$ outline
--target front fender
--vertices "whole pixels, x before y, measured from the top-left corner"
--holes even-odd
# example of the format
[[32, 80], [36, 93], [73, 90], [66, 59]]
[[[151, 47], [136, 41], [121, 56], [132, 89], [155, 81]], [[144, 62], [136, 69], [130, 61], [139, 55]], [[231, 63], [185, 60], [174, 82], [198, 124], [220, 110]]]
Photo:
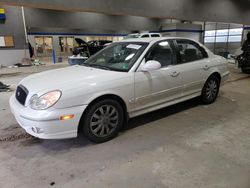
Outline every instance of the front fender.
[[112, 83], [104, 83], [98, 84], [88, 87], [78, 87], [70, 90], [62, 91], [62, 96], [61, 98], [55, 106], [55, 108], [66, 108], [74, 106], [85, 105], [87, 105], [91, 103], [95, 99], [104, 95], [115, 95], [119, 97], [123, 100], [126, 105], [128, 110], [132, 108], [133, 108], [134, 90], [134, 82], [133, 78], [134, 77], [122, 80], [123, 84], [121, 84], [121, 80], [119, 83], [118, 81], [111, 84]]

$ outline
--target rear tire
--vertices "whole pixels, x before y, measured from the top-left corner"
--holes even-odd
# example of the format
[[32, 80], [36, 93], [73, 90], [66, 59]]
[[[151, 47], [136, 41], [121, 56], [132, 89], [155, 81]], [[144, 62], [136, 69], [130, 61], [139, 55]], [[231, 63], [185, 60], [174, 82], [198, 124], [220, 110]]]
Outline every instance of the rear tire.
[[202, 93], [201, 98], [202, 102], [206, 104], [210, 104], [214, 102], [215, 101], [217, 97], [219, 92], [220, 82], [218, 78], [219, 77], [217, 77], [213, 75], [209, 77], [204, 86], [202, 90]]
[[95, 103], [88, 108], [83, 119], [83, 127], [82, 125], [84, 135], [91, 141], [96, 143], [100, 143], [108, 141], [116, 137], [120, 130], [123, 124], [124, 116], [123, 109], [121, 105], [117, 101], [110, 99], [105, 99]]

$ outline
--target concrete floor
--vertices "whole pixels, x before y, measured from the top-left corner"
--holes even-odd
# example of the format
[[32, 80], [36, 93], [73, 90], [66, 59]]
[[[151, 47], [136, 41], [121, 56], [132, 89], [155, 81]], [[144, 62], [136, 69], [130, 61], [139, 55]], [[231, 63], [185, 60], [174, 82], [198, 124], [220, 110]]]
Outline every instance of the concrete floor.
[[[170, 188], [250, 188], [250, 79], [248, 75], [240, 74], [235, 67], [231, 66], [232, 75], [230, 82], [223, 86], [218, 99], [214, 104], [208, 106], [200, 105], [198, 98], [132, 119], [124, 131], [114, 140], [101, 144], [94, 144], [86, 140], [81, 134], [80, 138], [64, 140], [41, 140], [30, 137], [20, 129], [10, 112], [8, 105], [8, 99], [13, 92], [0, 93], [0, 188], [24, 187], [80, 187], [104, 187], [159, 188], [163, 187]], [[49, 67], [39, 67], [37, 68], [24, 68], [16, 75], [12, 73], [6, 73], [7, 69], [0, 71], [0, 80], [7, 84], [12, 84], [14, 88], [18, 81], [32, 72], [41, 71]], [[50, 67], [55, 69], [58, 65]]]

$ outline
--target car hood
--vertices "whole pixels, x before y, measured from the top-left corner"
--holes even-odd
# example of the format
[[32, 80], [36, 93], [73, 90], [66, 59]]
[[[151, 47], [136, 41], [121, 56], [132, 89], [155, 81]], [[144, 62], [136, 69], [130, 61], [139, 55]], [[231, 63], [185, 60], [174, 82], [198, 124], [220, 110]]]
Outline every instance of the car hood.
[[79, 46], [84, 45], [88, 45], [88, 43], [87, 43], [83, 40], [79, 38], [75, 38], [76, 43], [77, 42]]
[[118, 80], [127, 77], [128, 73], [124, 72], [119, 72], [100, 69], [82, 66], [78, 65], [59, 69], [57, 69], [34, 74], [23, 79], [20, 84], [27, 88], [30, 94], [42, 94], [49, 91], [56, 90], [67, 90], [82, 87], [86, 88], [89, 86], [97, 85], [114, 80]]

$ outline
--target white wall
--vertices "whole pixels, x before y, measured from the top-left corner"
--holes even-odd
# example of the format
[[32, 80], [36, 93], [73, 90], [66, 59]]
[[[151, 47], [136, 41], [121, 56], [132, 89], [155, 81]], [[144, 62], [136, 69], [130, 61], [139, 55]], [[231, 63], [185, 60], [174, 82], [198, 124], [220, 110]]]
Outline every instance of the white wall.
[[15, 64], [20, 63], [22, 62], [22, 58], [29, 58], [29, 51], [27, 50], [21, 49], [17, 50], [19, 49], [13, 49], [11, 50], [0, 50], [0, 64], [6, 66], [12, 65]]

